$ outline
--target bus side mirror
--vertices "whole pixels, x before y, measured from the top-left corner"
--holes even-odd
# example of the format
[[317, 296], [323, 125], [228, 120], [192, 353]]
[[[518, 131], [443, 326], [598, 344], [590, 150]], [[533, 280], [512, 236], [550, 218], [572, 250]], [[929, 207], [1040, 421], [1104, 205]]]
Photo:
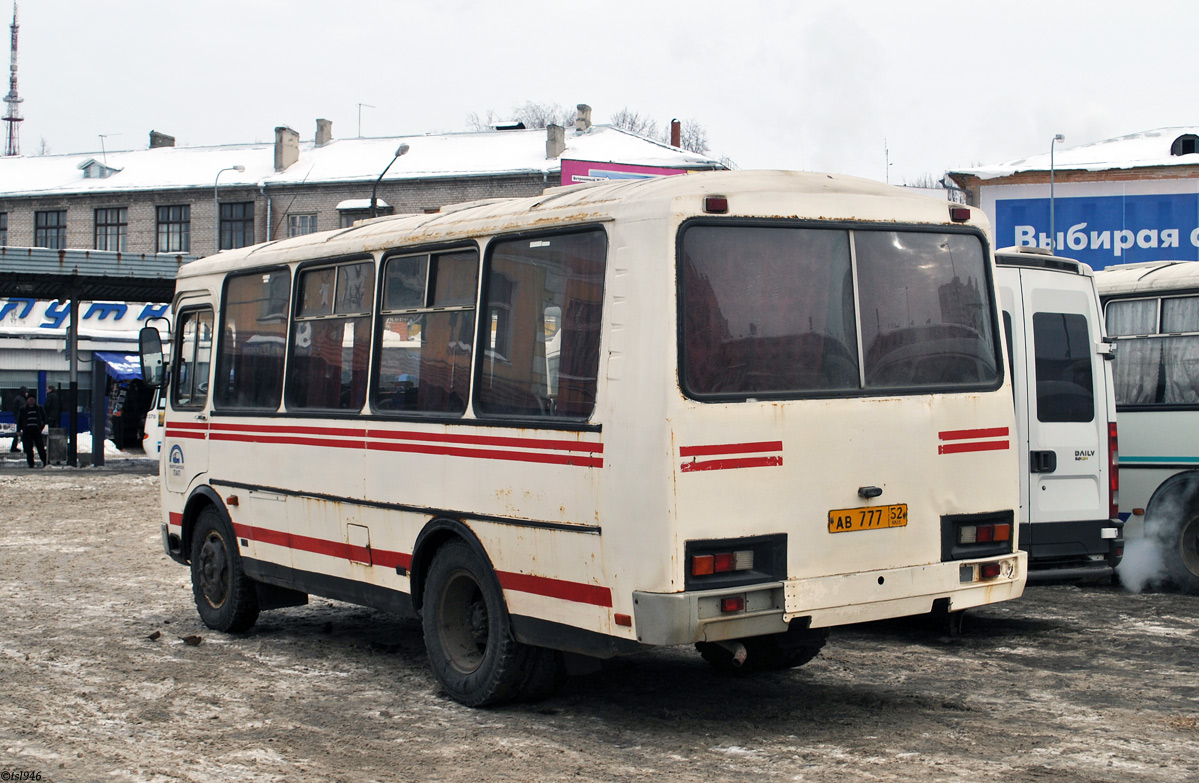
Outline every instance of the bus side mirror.
[[139, 348], [142, 379], [149, 387], [157, 389], [164, 385], [165, 366], [164, 365], [161, 336], [155, 327], [146, 326], [139, 331]]

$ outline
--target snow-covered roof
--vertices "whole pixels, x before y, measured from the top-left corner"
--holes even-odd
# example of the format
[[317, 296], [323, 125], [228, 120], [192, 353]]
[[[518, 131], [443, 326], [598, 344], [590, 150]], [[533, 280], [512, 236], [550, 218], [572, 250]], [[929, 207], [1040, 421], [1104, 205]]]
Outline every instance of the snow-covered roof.
[[[1199, 165], [1199, 154], [1172, 155], [1172, 148], [1178, 137], [1199, 135], [1199, 125], [1156, 129], [1100, 141], [1071, 148], [1063, 148], [1060, 142], [1053, 154], [1053, 168], [1060, 171], [1067, 170], [1102, 171], [1120, 169], [1185, 165]], [[1027, 171], [1050, 171], [1050, 153], [1047, 148], [1046, 153], [1006, 163], [954, 170], [953, 174], [972, 175], [984, 180], [1004, 177]]]
[[219, 170], [236, 165], [245, 166], [245, 172], [227, 170], [220, 175], [220, 187], [355, 182], [377, 178], [401, 143], [409, 145], [409, 152], [395, 160], [385, 175], [385, 181], [529, 173], [547, 175], [561, 171], [561, 158], [685, 169], [720, 168], [720, 162], [606, 125], [596, 125], [583, 132], [566, 131], [566, 149], [559, 158], [547, 159], [545, 129], [453, 133], [398, 137], [335, 139], [318, 148], [313, 140], [299, 143], [299, 160], [280, 173], [274, 170], [274, 143], [239, 144], [203, 147], [163, 147], [131, 151], [108, 151], [102, 159], [112, 173], [105, 178], [84, 178], [79, 167], [97, 158], [93, 153], [0, 158], [0, 197], [186, 189], [213, 186]]

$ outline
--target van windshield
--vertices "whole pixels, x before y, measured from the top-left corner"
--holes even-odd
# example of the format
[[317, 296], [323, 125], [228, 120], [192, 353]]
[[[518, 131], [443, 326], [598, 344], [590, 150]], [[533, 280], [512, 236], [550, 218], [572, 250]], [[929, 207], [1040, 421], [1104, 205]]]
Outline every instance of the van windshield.
[[697, 397], [794, 396], [857, 394], [874, 390], [921, 391], [994, 385], [999, 378], [991, 297], [984, 249], [977, 234], [963, 233], [749, 225], [701, 225], [687, 227], [681, 237], [681, 375], [686, 392]]

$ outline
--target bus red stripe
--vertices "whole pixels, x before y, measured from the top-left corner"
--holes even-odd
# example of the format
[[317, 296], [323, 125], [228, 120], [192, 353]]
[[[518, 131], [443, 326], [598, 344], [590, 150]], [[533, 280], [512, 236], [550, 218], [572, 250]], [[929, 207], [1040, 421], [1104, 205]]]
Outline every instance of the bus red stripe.
[[938, 447], [938, 454], [947, 454], [999, 450], [1006, 450], [1010, 448], [1010, 442], [1006, 440], [1001, 441], [981, 441], [966, 443], [955, 443], [942, 445]]
[[[513, 572], [497, 572], [501, 586], [505, 589], [605, 607], [612, 607], [611, 589], [605, 587]], [[360, 561], [365, 561], [365, 548], [328, 540], [242, 524], [234, 524], [236, 536], [258, 542], [349, 560], [351, 556]], [[370, 555], [374, 565], [391, 568], [410, 568], [412, 558], [410, 554], [370, 548]]]
[[573, 582], [540, 576], [501, 571], [496, 573], [502, 588], [509, 590], [534, 594], [575, 602], [590, 604], [603, 607], [613, 607], [610, 588], [595, 585]]
[[436, 442], [513, 447], [518, 448], [531, 448], [602, 453], [604, 444], [563, 440], [552, 440], [456, 434], [423, 433], [406, 431], [376, 430], [368, 430], [368, 437], [402, 440], [420, 440]]
[[413, 443], [391, 443], [367, 442], [367, 450], [373, 450], [463, 457], [492, 460], [511, 461], [603, 468], [603, 457], [597, 457], [568, 454], [548, 454], [529, 452], [510, 452], [481, 449], [471, 449]]
[[758, 457], [734, 459], [713, 460], [701, 462], [686, 462], [681, 464], [681, 472], [689, 472], [779, 466], [783, 465], [783, 459], [780, 455], [770, 457]]
[[760, 442], [729, 444], [723, 444], [699, 446], [684, 446], [680, 448], [680, 456], [684, 457], [734, 454], [760, 452], [783, 451], [782, 441], [772, 441], [770, 442]]
[[939, 440], [958, 440], [988, 438], [1005, 437], [1009, 435], [1009, 429], [1005, 427], [999, 428], [990, 428], [963, 430], [946, 431], [938, 432]]
[[204, 439], [208, 437], [208, 433], [204, 432], [183, 431], [179, 431], [169, 427], [165, 431], [165, 438], [188, 439]]

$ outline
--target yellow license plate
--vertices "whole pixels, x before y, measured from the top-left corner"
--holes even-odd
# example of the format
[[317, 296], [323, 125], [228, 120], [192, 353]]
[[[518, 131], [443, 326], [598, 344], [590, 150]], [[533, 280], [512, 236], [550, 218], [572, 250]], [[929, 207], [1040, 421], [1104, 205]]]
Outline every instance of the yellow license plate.
[[890, 505], [834, 510], [828, 511], [828, 529], [830, 533], [847, 532], [906, 526], [908, 518], [907, 504]]

